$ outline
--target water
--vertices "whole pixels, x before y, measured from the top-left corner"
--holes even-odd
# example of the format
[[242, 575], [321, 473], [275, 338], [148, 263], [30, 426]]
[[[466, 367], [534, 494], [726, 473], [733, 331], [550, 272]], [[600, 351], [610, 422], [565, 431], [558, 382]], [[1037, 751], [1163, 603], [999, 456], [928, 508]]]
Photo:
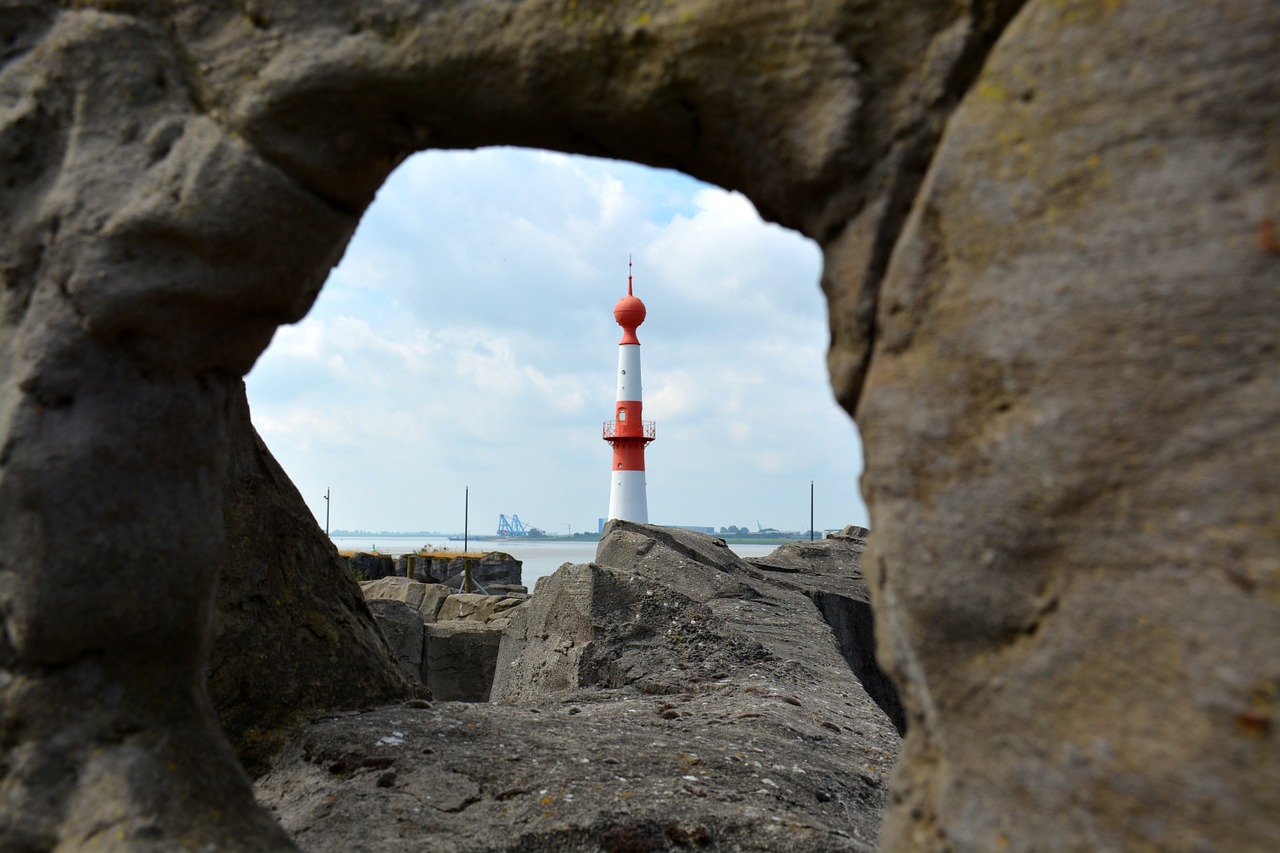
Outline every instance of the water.
[[[472, 551], [499, 551], [507, 553], [522, 561], [522, 581], [532, 592], [539, 578], [552, 574], [564, 563], [587, 563], [594, 559], [597, 545], [596, 541], [486, 541], [469, 543]], [[394, 556], [416, 551], [424, 546], [428, 549], [461, 550], [462, 543], [441, 538], [420, 537], [365, 536], [333, 536], [332, 540], [340, 550], [371, 551]], [[767, 555], [780, 546], [774, 544], [735, 544], [728, 547], [740, 557], [755, 557]]]

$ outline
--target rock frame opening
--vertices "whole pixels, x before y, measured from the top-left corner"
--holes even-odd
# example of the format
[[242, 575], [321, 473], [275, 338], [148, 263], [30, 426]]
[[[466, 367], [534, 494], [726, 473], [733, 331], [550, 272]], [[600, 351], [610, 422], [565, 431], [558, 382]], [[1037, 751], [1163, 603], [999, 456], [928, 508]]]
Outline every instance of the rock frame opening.
[[[210, 613], [243, 559], [243, 655], [262, 662], [245, 683], [289, 685], [314, 707], [341, 703], [332, 687], [263, 654], [263, 636], [318, 650], [309, 665], [348, 666], [346, 638], [365, 636], [375, 692], [402, 696], [407, 687], [370, 638], [364, 604], [312, 600], [290, 567], [329, 560], [308, 532], [289, 528], [294, 501], [239, 411], [240, 379], [279, 325], [302, 317], [384, 176], [412, 150], [505, 143], [637, 160], [742, 191], [764, 215], [821, 243], [832, 334], [829, 364], [835, 395], [861, 426], [874, 540], [866, 561], [882, 661], [900, 686], [909, 729], [881, 842], [888, 850], [1277, 847], [1280, 789], [1274, 722], [1280, 653], [1274, 474], [1280, 392], [1275, 265], [1278, 5], [1170, 0], [878, 4], [838, 0], [732, 7], [681, 1], [650, 10], [538, 1], [420, 6], [343, 3], [223, 5], [69, 7], [32, 0], [7, 9], [0, 71], [4, 282], [0, 295], [0, 704], [4, 847], [84, 847], [113, 837], [137, 850], [215, 844], [289, 850], [290, 842], [254, 800], [203, 691], [206, 663], [218, 657]], [[263, 564], [236, 550], [246, 536], [264, 536], [287, 561]], [[237, 493], [276, 509], [236, 516]]]

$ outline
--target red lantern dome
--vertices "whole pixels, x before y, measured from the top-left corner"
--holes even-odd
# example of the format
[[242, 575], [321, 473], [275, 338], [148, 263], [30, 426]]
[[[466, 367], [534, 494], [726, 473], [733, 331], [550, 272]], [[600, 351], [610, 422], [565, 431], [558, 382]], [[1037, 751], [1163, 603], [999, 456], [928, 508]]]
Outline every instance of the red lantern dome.
[[646, 315], [646, 309], [642, 301], [632, 293], [632, 278], [629, 272], [628, 279], [628, 294], [620, 299], [616, 304], [614, 310], [615, 321], [625, 329], [621, 344], [640, 344], [635, 334], [636, 328], [644, 322]]
[[629, 328], [633, 330], [644, 322], [646, 315], [646, 309], [642, 301], [629, 293], [618, 301], [614, 309], [614, 316], [617, 323], [624, 328]]

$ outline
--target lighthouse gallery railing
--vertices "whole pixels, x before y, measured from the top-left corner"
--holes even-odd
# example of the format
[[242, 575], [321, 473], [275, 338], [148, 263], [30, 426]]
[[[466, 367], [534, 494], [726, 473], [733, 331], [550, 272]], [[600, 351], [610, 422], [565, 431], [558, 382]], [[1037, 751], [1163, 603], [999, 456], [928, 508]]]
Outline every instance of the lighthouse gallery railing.
[[651, 421], [642, 421], [642, 435], [629, 435], [624, 432], [620, 432], [616, 429], [619, 422], [613, 420], [604, 422], [602, 434], [603, 439], [608, 440], [614, 438], [641, 437], [647, 441], [651, 441], [655, 439], [656, 435], [656, 429], [655, 422]]

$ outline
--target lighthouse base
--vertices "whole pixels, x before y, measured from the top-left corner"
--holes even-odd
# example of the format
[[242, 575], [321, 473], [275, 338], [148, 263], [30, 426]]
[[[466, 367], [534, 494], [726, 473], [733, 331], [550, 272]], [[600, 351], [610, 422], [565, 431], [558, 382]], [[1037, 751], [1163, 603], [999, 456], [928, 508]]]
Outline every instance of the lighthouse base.
[[612, 472], [608, 519], [617, 519], [646, 524], [648, 523], [645, 474], [644, 470], [616, 470]]

